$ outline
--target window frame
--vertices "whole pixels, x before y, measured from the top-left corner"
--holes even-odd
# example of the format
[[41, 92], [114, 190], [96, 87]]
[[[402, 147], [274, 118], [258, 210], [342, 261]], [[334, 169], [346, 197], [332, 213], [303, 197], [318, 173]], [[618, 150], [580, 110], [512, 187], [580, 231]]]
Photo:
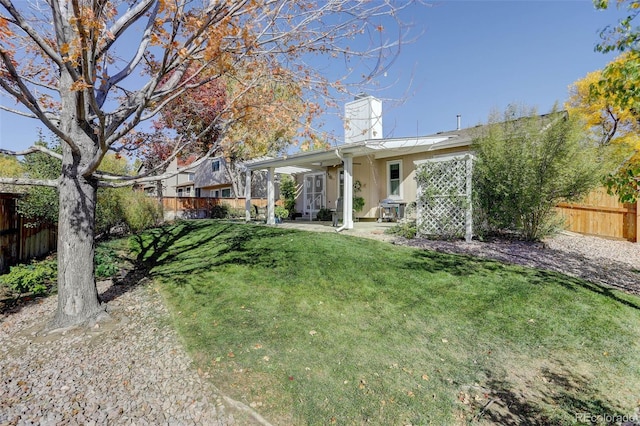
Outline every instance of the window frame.
[[[403, 179], [403, 171], [402, 160], [391, 160], [386, 162], [386, 176], [387, 194], [387, 198], [392, 199], [397, 199], [399, 200], [403, 198], [403, 187], [402, 183]], [[391, 167], [397, 165], [398, 167], [398, 179], [397, 177], [398, 185], [398, 194], [392, 194], [392, 181], [397, 180], [391, 178]]]

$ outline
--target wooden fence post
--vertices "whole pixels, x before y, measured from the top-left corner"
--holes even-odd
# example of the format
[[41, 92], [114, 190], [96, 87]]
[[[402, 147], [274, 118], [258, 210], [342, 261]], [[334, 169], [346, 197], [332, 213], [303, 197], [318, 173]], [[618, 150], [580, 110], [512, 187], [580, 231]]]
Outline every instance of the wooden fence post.
[[639, 198], [636, 202], [636, 215], [635, 238], [635, 242], [640, 245], [640, 200]]

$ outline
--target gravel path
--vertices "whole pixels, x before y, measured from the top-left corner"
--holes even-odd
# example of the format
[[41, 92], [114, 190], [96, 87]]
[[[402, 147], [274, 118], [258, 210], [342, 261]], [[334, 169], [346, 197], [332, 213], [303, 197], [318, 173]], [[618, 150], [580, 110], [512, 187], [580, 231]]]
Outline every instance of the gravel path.
[[90, 329], [78, 329], [44, 335], [39, 331], [55, 310], [56, 298], [51, 297], [18, 306], [0, 317], [0, 425], [222, 425], [267, 423], [248, 408], [221, 395], [209, 382], [206, 376], [195, 370], [177, 335], [169, 325], [168, 315], [161, 298], [149, 285], [138, 285], [134, 287], [112, 286], [110, 282], [101, 282], [99, 286], [103, 299], [107, 300], [112, 320]]
[[[168, 313], [159, 294], [144, 280], [131, 279], [136, 285], [114, 285], [109, 281], [99, 283], [99, 290], [108, 304], [112, 320], [91, 329], [78, 329], [46, 335], [40, 331], [55, 309], [56, 297], [48, 297], [19, 305], [0, 315], [0, 425], [196, 425], [269, 424], [250, 408], [223, 395], [210, 383], [206, 374], [196, 370], [170, 325]], [[562, 272], [601, 284], [640, 294], [640, 245], [621, 241], [614, 241], [565, 233], [537, 244], [512, 241], [477, 242], [414, 240], [395, 239], [395, 243], [447, 252], [473, 255]]]
[[596, 284], [617, 288], [630, 293], [640, 294], [640, 244], [617, 240], [612, 240], [566, 232], [563, 232], [540, 243], [533, 243], [520, 241], [498, 240], [487, 242], [473, 241], [469, 243], [462, 241], [439, 241], [423, 239], [397, 239], [395, 243], [444, 252], [477, 256], [499, 260], [505, 262], [564, 273], [570, 276], [582, 278]]

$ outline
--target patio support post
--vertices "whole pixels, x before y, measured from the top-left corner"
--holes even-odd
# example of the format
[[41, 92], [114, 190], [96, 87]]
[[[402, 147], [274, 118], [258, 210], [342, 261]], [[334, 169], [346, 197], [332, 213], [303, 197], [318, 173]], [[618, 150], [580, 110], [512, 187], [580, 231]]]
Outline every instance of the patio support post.
[[251, 173], [252, 173], [250, 169], [246, 169], [245, 176], [245, 219], [246, 223], [251, 221]]
[[344, 155], [343, 160], [344, 177], [343, 206], [343, 229], [353, 229], [354, 225], [353, 220], [353, 159], [351, 155]]
[[274, 195], [275, 191], [274, 186], [274, 182], [275, 168], [269, 167], [267, 170], [267, 225], [275, 225], [275, 206]]
[[473, 158], [470, 154], [465, 156], [466, 166], [466, 199], [467, 205], [465, 217], [465, 242], [472, 242], [473, 230], [472, 192], [472, 178]]

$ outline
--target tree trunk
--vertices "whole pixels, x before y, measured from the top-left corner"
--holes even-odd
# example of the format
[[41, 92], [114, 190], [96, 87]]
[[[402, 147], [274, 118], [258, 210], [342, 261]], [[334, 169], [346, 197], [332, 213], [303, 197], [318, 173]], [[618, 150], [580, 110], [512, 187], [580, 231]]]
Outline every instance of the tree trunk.
[[67, 152], [64, 157], [59, 189], [58, 251], [58, 306], [53, 327], [65, 327], [88, 324], [106, 312], [101, 303], [97, 291], [94, 269], [95, 235], [95, 212], [97, 196], [97, 182], [77, 175], [78, 161], [65, 161], [74, 156]]

